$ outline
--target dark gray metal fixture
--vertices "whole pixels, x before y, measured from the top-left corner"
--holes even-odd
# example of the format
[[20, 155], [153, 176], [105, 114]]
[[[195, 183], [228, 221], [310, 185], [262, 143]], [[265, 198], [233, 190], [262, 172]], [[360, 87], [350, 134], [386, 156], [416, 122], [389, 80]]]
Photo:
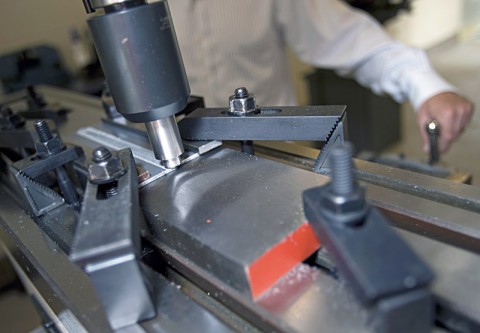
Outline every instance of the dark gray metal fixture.
[[337, 265], [340, 276], [346, 280], [359, 301], [372, 310], [372, 325], [375, 331], [388, 333], [399, 332], [428, 332], [433, 324], [433, 300], [428, 286], [433, 279], [433, 273], [404, 241], [394, 232], [383, 215], [366, 203], [364, 192], [355, 181], [353, 173], [352, 152], [352, 145], [340, 145], [331, 152], [332, 181], [325, 185], [305, 191], [303, 195], [305, 214], [320, 241], [332, 256]]
[[[155, 315], [154, 306], [144, 276], [137, 260], [140, 254], [140, 237], [139, 224], [142, 217], [138, 200], [138, 189], [137, 174], [134, 160], [130, 149], [125, 149], [112, 153], [104, 148], [97, 148], [93, 154], [93, 163], [89, 168], [90, 180], [85, 191], [82, 210], [77, 226], [70, 256], [72, 260], [81, 266], [85, 272], [89, 275], [107, 315], [110, 325], [115, 329], [134, 324], [141, 320], [150, 318]], [[104, 195], [101, 188], [104, 183], [116, 181], [116, 190], [114, 195]], [[107, 164], [112, 161], [116, 161], [110, 170], [112, 174], [107, 175], [102, 172], [110, 168]], [[112, 218], [111, 213], [115, 212], [116, 218]], [[103, 168], [100, 176], [96, 173]], [[96, 167], [103, 163], [101, 168]]]
[[179, 124], [180, 131], [183, 138], [187, 140], [237, 140], [241, 142], [243, 152], [253, 154], [253, 140], [280, 140], [323, 141], [325, 145], [318, 157], [313, 170], [318, 173], [324, 167], [329, 151], [336, 145], [344, 142], [346, 134], [346, 107], [341, 105], [323, 106], [287, 107], [256, 107], [255, 102], [255, 97], [244, 87], [236, 89], [234, 96], [230, 96], [230, 109], [216, 108], [200, 108], [188, 114]]
[[[53, 134], [45, 120], [37, 120], [34, 124], [39, 140], [35, 145], [37, 156], [43, 159], [55, 156], [66, 148], [58, 134]], [[73, 206], [78, 208], [80, 204], [79, 198], [75, 187], [63, 166], [57, 166], [54, 170], [59, 188], [67, 203], [72, 204]]]
[[[15, 158], [9, 165], [9, 169], [19, 186], [19, 194], [23, 198], [25, 208], [36, 216], [41, 216], [50, 210], [60, 206], [66, 201], [76, 209], [80, 206], [77, 190], [65, 167], [73, 161], [83, 157], [83, 149], [65, 145], [58, 134], [51, 131], [46, 121], [42, 119], [34, 122], [34, 131], [28, 130], [25, 125], [25, 120], [17, 113], [13, 114], [10, 108], [2, 109], [2, 120], [4, 125], [0, 131], [0, 147], [9, 149], [18, 152], [21, 159]], [[59, 195], [40, 180], [53, 171], [62, 196]], [[33, 147], [37, 151], [34, 155]], [[33, 93], [29, 89], [29, 94]]]
[[187, 105], [190, 90], [176, 38], [167, 2], [163, 1], [148, 4], [144, 1], [128, 0], [121, 1], [91, 0], [84, 2], [87, 12], [102, 8], [105, 14], [90, 17], [88, 22], [102, 67], [118, 111], [129, 121], [146, 124], [148, 135], [156, 157], [168, 168], [174, 168], [181, 163], [180, 156], [184, 151], [174, 116]]

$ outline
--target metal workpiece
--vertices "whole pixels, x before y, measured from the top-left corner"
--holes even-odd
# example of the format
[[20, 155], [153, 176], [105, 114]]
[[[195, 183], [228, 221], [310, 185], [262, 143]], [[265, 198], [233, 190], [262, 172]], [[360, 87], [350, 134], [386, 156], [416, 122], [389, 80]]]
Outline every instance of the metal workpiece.
[[249, 93], [245, 87], [241, 87], [236, 89], [234, 94], [229, 97], [229, 114], [236, 116], [244, 116], [251, 113], [255, 112], [256, 108], [257, 108], [255, 94]]
[[[321, 184], [326, 181], [325, 177], [226, 149], [211, 152], [183, 166], [176, 171], [143, 188], [141, 194], [144, 212], [152, 230], [152, 241], [165, 244], [214, 276], [247, 297], [255, 298], [275, 281], [263, 280], [256, 269], [255, 261], [266, 262], [258, 268], [269, 271], [265, 276], [281, 277], [277, 269], [284, 269], [299, 262], [315, 251], [318, 246], [317, 241], [309, 237], [311, 231], [303, 229], [306, 227], [300, 202], [301, 192], [313, 184]], [[276, 258], [276, 245], [280, 243], [288, 246], [290, 241], [296, 242], [298, 235], [308, 237], [295, 244], [302, 243], [300, 247], [293, 246], [284, 262], [274, 265], [265, 257]], [[265, 208], [274, 206], [277, 208], [270, 211]]]
[[162, 119], [145, 123], [149, 139], [156, 158], [161, 161], [162, 165], [168, 168], [175, 168], [181, 164], [181, 160], [180, 156], [184, 151], [183, 144], [179, 132], [176, 120], [174, 116], [170, 116]]
[[480, 271], [477, 266], [478, 254], [463, 250], [454, 246], [449, 246], [443, 243], [418, 234], [402, 230], [396, 230], [404, 239], [408, 241], [409, 245], [428, 262], [429, 266], [436, 272], [436, 278], [432, 285], [432, 290], [434, 294], [436, 306], [436, 321], [446, 328], [447, 331], [458, 332], [476, 332], [480, 330], [480, 307], [477, 305], [480, 301], [480, 294], [470, 292], [477, 289], [474, 285], [480, 282]]
[[153, 121], [171, 116], [182, 110], [186, 106], [190, 90], [166, 0], [153, 3], [136, 6], [125, 10], [92, 17], [87, 20], [103, 70], [118, 111], [129, 120], [136, 123]]
[[[134, 160], [130, 149], [125, 149], [118, 152], [118, 157], [113, 157], [111, 153], [103, 149], [97, 149], [94, 153], [94, 165], [98, 162], [103, 162], [118, 158], [123, 166], [123, 175], [117, 174], [111, 177], [109, 181], [115, 180], [118, 191], [112, 196], [101, 194], [101, 184], [89, 182], [85, 191], [82, 210], [76, 230], [70, 257], [75, 262], [79, 264], [90, 277], [105, 310], [109, 321], [112, 328], [117, 329], [154, 316], [155, 312], [149, 290], [138, 261], [140, 253], [140, 232], [139, 225], [142, 218], [138, 198], [138, 189], [137, 174]], [[117, 218], [112, 218], [111, 213], [116, 214]]]

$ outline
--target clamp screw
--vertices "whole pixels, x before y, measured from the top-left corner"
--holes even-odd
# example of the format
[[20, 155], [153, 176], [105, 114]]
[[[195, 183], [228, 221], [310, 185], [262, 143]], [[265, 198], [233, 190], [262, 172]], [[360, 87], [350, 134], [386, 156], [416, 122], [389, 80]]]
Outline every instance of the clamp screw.
[[92, 159], [93, 163], [89, 164], [88, 168], [89, 174], [89, 179], [92, 183], [102, 185], [107, 184], [114, 183], [122, 176], [126, 173], [127, 169], [123, 165], [121, 160], [116, 152], [113, 153], [108, 149], [102, 146], [95, 149], [92, 153]]
[[[62, 141], [58, 135], [54, 137], [46, 121], [44, 120], [38, 120], [34, 122], [34, 126], [39, 138], [40, 142], [35, 144], [37, 155], [43, 158], [51, 158], [62, 151], [65, 147]], [[59, 187], [67, 203], [72, 204], [77, 210], [80, 206], [80, 202], [74, 185], [63, 166], [59, 166], [54, 169]]]
[[256, 108], [256, 100], [255, 95], [251, 93], [244, 87], [240, 87], [234, 90], [234, 94], [229, 97], [229, 109], [228, 113], [234, 116], [244, 116], [249, 114], [255, 112]]
[[47, 142], [47, 141], [52, 139], [53, 137], [49, 127], [46, 121], [44, 120], [39, 120], [35, 121], [34, 126], [41, 142]]
[[339, 146], [332, 150], [330, 154], [332, 171], [331, 184], [331, 188], [332, 192], [336, 195], [347, 195], [355, 191], [355, 184], [354, 180], [352, 154], [353, 149], [351, 143], [346, 143]]
[[240, 88], [235, 89], [235, 98], [245, 98], [247, 97], [249, 93], [247, 89], [248, 88], [242, 87], [238, 87]]
[[329, 154], [331, 170], [331, 181], [326, 185], [320, 188], [318, 202], [324, 215], [333, 222], [342, 224], [354, 227], [362, 224], [369, 208], [365, 198], [364, 188], [357, 184], [354, 177], [354, 170], [352, 158], [353, 146], [349, 143], [336, 145]]
[[106, 148], [102, 146], [95, 149], [92, 153], [92, 159], [93, 161], [98, 163], [99, 162], [105, 161], [111, 158], [112, 156], [111, 152]]

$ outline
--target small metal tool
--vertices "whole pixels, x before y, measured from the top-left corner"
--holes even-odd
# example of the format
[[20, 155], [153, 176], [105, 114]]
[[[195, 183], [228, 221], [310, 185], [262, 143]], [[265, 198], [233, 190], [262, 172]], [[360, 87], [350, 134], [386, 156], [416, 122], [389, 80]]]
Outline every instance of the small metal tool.
[[428, 134], [429, 138], [429, 147], [430, 145], [429, 154], [429, 165], [431, 165], [435, 164], [439, 161], [439, 157], [438, 140], [440, 133], [440, 128], [439, 124], [436, 120], [432, 120], [426, 124], [426, 130]]

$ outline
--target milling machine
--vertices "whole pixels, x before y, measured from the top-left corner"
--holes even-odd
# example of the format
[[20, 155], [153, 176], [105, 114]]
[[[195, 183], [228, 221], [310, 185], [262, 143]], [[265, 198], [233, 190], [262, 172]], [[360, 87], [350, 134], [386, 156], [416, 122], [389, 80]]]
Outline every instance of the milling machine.
[[[200, 98], [190, 95], [166, 0], [150, 3], [139, 0], [83, 0], [88, 13], [98, 12], [88, 20], [110, 90], [101, 99], [46, 86], [10, 95], [2, 103], [0, 139], [1, 166], [0, 237], [17, 272], [43, 318], [45, 332], [379, 332], [474, 332], [480, 328], [480, 239], [480, 189], [470, 186], [359, 160], [351, 161], [351, 149], [345, 142], [346, 111], [344, 106], [266, 107], [256, 105], [255, 95], [242, 86], [226, 97], [226, 108], [205, 108]], [[295, 146], [295, 155], [284, 151], [285, 144], [252, 146], [256, 141], [311, 140], [326, 142], [320, 151]], [[240, 152], [231, 142], [240, 141]]]

